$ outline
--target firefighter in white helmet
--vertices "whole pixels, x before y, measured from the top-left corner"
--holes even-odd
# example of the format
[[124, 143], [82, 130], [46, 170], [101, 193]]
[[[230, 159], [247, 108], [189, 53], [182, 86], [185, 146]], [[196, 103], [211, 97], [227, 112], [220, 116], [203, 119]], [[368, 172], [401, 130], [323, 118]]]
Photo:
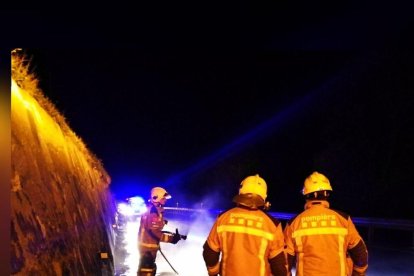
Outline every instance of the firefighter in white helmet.
[[287, 275], [287, 266], [284, 251], [284, 244], [282, 228], [280, 222], [263, 211], [266, 205], [267, 191], [267, 185], [264, 179], [257, 174], [248, 177], [243, 180], [240, 185], [239, 192], [232, 200], [236, 203], [236, 207], [224, 212], [218, 216], [213, 226], [203, 247], [203, 256], [207, 269], [209, 275], [247, 275], [252, 276]]
[[160, 242], [163, 242], [176, 244], [181, 239], [181, 235], [162, 231], [163, 228], [166, 223], [164, 219], [164, 206], [167, 200], [171, 198], [171, 196], [163, 187], [154, 187], [151, 191], [151, 195], [146, 213], [142, 215], [140, 225], [138, 237], [140, 258], [138, 272], [138, 276], [153, 276], [156, 272], [156, 264], [155, 262], [157, 253], [160, 248]]
[[304, 211], [289, 221], [286, 226], [284, 232], [289, 274], [294, 264], [296, 267], [296, 276], [331, 275], [336, 275], [340, 276], [349, 275], [365, 275], [368, 267], [368, 252], [364, 242], [353, 223], [349, 215], [342, 212], [331, 209], [328, 200], [332, 190], [330, 182], [326, 176], [317, 172], [313, 172], [310, 176], [305, 179], [302, 191], [306, 201]]

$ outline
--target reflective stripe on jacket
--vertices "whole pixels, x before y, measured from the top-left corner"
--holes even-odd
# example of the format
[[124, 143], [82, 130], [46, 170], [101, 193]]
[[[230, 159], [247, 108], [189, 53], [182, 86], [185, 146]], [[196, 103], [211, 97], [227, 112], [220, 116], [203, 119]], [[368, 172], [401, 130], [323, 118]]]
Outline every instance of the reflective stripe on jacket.
[[[206, 242], [209, 248], [215, 252], [222, 252], [221, 261], [208, 268], [209, 275], [215, 275], [220, 271], [220, 275], [225, 276], [243, 275], [256, 276], [267, 276], [271, 275], [271, 270], [269, 260], [283, 252], [284, 246], [283, 234], [281, 225], [275, 218], [274, 220], [261, 210], [253, 210], [239, 207], [235, 207], [220, 215], [215, 222], [210, 232]], [[285, 262], [283, 258], [282, 266], [285, 270]]]
[[168, 236], [162, 233], [162, 230], [165, 224], [165, 221], [163, 215], [164, 210], [162, 206], [158, 207], [152, 204], [148, 206], [148, 211], [141, 216], [139, 232], [138, 236], [139, 248], [141, 250], [158, 250], [160, 241], [163, 242], [168, 242]]
[[362, 239], [349, 216], [343, 213], [330, 209], [327, 201], [319, 201], [309, 201], [305, 206], [305, 211], [294, 218], [286, 225], [284, 232], [287, 256], [296, 256], [296, 276], [304, 276], [302, 275], [310, 276], [316, 275], [343, 276], [352, 274], [351, 269], [347, 265], [347, 252], [357, 246], [363, 247], [363, 254], [360, 254], [358, 262], [362, 267], [353, 268], [364, 275], [367, 268], [367, 251]]

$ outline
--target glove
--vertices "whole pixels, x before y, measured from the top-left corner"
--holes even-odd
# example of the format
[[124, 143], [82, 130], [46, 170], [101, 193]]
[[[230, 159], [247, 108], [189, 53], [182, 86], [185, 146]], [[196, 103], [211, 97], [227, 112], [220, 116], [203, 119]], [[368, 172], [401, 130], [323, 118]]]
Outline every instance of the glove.
[[173, 244], [177, 244], [180, 239], [181, 241], [181, 236], [178, 234], [173, 234], [172, 236], [171, 243]]

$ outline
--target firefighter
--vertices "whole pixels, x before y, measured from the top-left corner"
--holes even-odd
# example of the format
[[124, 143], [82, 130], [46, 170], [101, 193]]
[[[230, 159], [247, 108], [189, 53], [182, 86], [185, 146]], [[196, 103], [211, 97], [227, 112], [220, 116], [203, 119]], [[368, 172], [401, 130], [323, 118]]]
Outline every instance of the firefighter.
[[[368, 267], [368, 253], [366, 245], [357, 230], [349, 215], [342, 212], [331, 209], [328, 199], [332, 191], [331, 183], [326, 176], [317, 172], [313, 172], [310, 176], [305, 179], [302, 192], [306, 201], [303, 212], [290, 220], [287, 224], [284, 231], [286, 246], [285, 252], [286, 252], [288, 264], [288, 272], [290, 273], [296, 258], [296, 276], [329, 275], [336, 275], [340, 276], [351, 275], [365, 275]], [[347, 260], [347, 255], [352, 259], [353, 265], [349, 266], [349, 260]]]
[[239, 194], [234, 197], [233, 201], [237, 206], [219, 215], [214, 224], [203, 247], [203, 256], [207, 269], [208, 275], [247, 275], [252, 276], [287, 275], [287, 266], [284, 251], [284, 243], [281, 223], [276, 219], [272, 217], [264, 211], [265, 206], [268, 206], [265, 201], [267, 196], [267, 185], [264, 179], [257, 174], [246, 178], [240, 183]]
[[156, 272], [156, 264], [155, 262], [157, 253], [160, 247], [160, 242], [163, 242], [176, 244], [181, 239], [181, 235], [161, 231], [166, 223], [163, 215], [164, 209], [163, 207], [167, 200], [171, 198], [171, 196], [164, 188], [158, 187], [154, 187], [151, 191], [151, 195], [146, 213], [144, 213], [141, 217], [140, 225], [138, 237], [140, 258], [138, 272], [138, 276], [153, 276]]

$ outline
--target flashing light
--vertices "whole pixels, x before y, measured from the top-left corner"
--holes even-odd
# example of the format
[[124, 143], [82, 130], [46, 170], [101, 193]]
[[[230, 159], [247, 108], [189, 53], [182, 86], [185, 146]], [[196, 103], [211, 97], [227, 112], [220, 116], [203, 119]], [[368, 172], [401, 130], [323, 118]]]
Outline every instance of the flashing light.
[[147, 211], [147, 207], [145, 201], [142, 197], [138, 196], [136, 196], [128, 198], [128, 200], [130, 208], [132, 208], [134, 214], [139, 215], [141, 215]]
[[139, 216], [143, 214], [147, 211], [147, 207], [145, 202], [143, 198], [138, 196], [134, 196], [126, 199], [126, 202], [122, 202], [117, 204], [117, 211], [124, 216], [129, 216], [127, 217], [135, 216]]

